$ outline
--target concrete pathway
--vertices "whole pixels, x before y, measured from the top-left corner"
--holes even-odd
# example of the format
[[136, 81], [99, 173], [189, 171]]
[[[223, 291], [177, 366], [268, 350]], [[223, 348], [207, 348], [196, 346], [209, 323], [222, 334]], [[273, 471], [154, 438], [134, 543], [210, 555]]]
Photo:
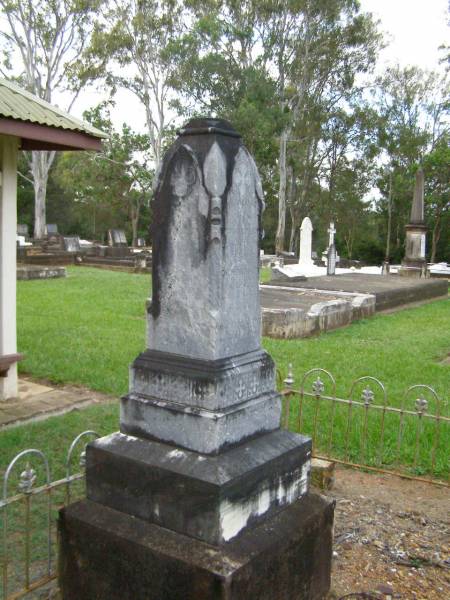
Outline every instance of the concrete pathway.
[[80, 387], [66, 385], [58, 387], [52, 387], [38, 383], [28, 378], [21, 378], [19, 382], [19, 398], [6, 401], [0, 401], [0, 430], [22, 424], [26, 422], [44, 419], [50, 416], [64, 413], [76, 409], [84, 408], [93, 404], [117, 401], [117, 398]]

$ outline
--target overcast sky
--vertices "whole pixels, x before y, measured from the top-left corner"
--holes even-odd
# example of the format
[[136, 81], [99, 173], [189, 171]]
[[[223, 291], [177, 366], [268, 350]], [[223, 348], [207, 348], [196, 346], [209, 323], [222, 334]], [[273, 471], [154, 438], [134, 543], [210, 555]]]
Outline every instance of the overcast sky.
[[443, 54], [438, 52], [438, 47], [445, 43], [450, 45], [450, 28], [447, 24], [448, 20], [448, 0], [360, 0], [362, 11], [370, 12], [381, 21], [381, 28], [386, 34], [390, 44], [382, 53], [380, 60], [380, 66], [398, 61], [402, 65], [415, 64], [422, 68], [439, 69], [439, 58]]
[[[371, 12], [381, 22], [380, 27], [385, 34], [386, 40], [390, 44], [382, 51], [376, 71], [382, 71], [387, 65], [398, 63], [402, 66], [413, 64], [425, 69], [443, 70], [443, 66], [439, 64], [439, 58], [443, 55], [437, 50], [441, 44], [450, 44], [450, 28], [448, 24], [448, 0], [360, 0], [362, 11]], [[144, 111], [138, 102], [129, 92], [121, 91], [116, 95], [116, 107], [112, 114], [115, 127], [120, 128], [122, 123], [126, 122], [137, 131], [144, 131], [145, 125]], [[77, 104], [72, 110], [73, 115], [80, 117], [85, 109], [97, 105], [102, 99], [101, 94], [91, 91], [82, 94]]]

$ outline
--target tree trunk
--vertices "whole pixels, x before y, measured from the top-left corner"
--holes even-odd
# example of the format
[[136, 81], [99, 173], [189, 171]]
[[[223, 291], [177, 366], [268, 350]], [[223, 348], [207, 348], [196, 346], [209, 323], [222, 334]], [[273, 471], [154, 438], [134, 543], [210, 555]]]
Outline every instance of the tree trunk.
[[35, 216], [34, 229], [34, 238], [40, 240], [46, 236], [46, 196], [48, 176], [49, 169], [54, 159], [54, 152], [37, 151], [33, 151], [31, 159], [31, 169], [33, 177], [35, 200], [34, 212]]
[[140, 214], [140, 203], [136, 206], [131, 206], [131, 213], [130, 217], [132, 229], [132, 246], [137, 247], [138, 229]]
[[390, 172], [389, 177], [389, 183], [388, 206], [388, 221], [387, 230], [386, 249], [385, 258], [386, 262], [390, 262], [390, 246], [391, 234], [392, 212], [392, 172]]
[[284, 250], [285, 229], [286, 223], [286, 194], [287, 174], [286, 165], [287, 143], [289, 132], [286, 130], [282, 132], [280, 140], [279, 161], [279, 176], [280, 180], [279, 187], [278, 223], [275, 241], [275, 250], [276, 254], [283, 252]]
[[295, 211], [294, 206], [290, 206], [289, 208], [291, 219], [291, 227], [289, 245], [289, 252], [293, 252], [297, 254], [299, 250], [299, 246], [297, 243], [299, 239], [299, 231], [300, 225], [297, 219], [298, 214], [299, 213]]
[[431, 250], [430, 263], [435, 263], [436, 259], [437, 245], [439, 241], [441, 232], [441, 215], [438, 213], [436, 216], [435, 224], [434, 225], [432, 235], [432, 245]]

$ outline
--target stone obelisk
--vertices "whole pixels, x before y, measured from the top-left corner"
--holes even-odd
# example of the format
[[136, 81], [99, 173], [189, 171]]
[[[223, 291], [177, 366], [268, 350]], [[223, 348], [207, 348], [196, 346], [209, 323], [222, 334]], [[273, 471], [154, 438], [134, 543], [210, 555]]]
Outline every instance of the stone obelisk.
[[406, 228], [406, 239], [405, 256], [398, 274], [411, 277], [422, 277], [427, 276], [426, 249], [426, 233], [427, 229], [424, 218], [424, 174], [422, 168], [419, 168], [416, 174], [414, 194], [411, 210], [410, 221]]
[[333, 504], [308, 492], [311, 446], [308, 438], [280, 429], [281, 399], [275, 388], [274, 362], [260, 345], [259, 246], [263, 201], [261, 184], [254, 161], [228, 121], [201, 118], [187, 123], [166, 155], [158, 177], [153, 208], [153, 296], [148, 311], [148, 348], [131, 364], [129, 393], [121, 400], [120, 431], [88, 445], [86, 459], [87, 499], [63, 509], [60, 516], [60, 583], [63, 600], [233, 600], [255, 598], [262, 600], [322, 599], [329, 587]]

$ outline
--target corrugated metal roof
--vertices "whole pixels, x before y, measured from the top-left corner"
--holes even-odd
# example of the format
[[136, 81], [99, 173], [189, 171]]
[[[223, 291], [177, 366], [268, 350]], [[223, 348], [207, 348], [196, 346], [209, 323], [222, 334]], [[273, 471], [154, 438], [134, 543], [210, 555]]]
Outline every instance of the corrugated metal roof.
[[74, 117], [32, 94], [15, 84], [4, 79], [0, 79], [0, 117], [8, 118], [74, 131], [82, 132], [97, 138], [104, 138], [108, 137], [106, 134], [89, 124]]

